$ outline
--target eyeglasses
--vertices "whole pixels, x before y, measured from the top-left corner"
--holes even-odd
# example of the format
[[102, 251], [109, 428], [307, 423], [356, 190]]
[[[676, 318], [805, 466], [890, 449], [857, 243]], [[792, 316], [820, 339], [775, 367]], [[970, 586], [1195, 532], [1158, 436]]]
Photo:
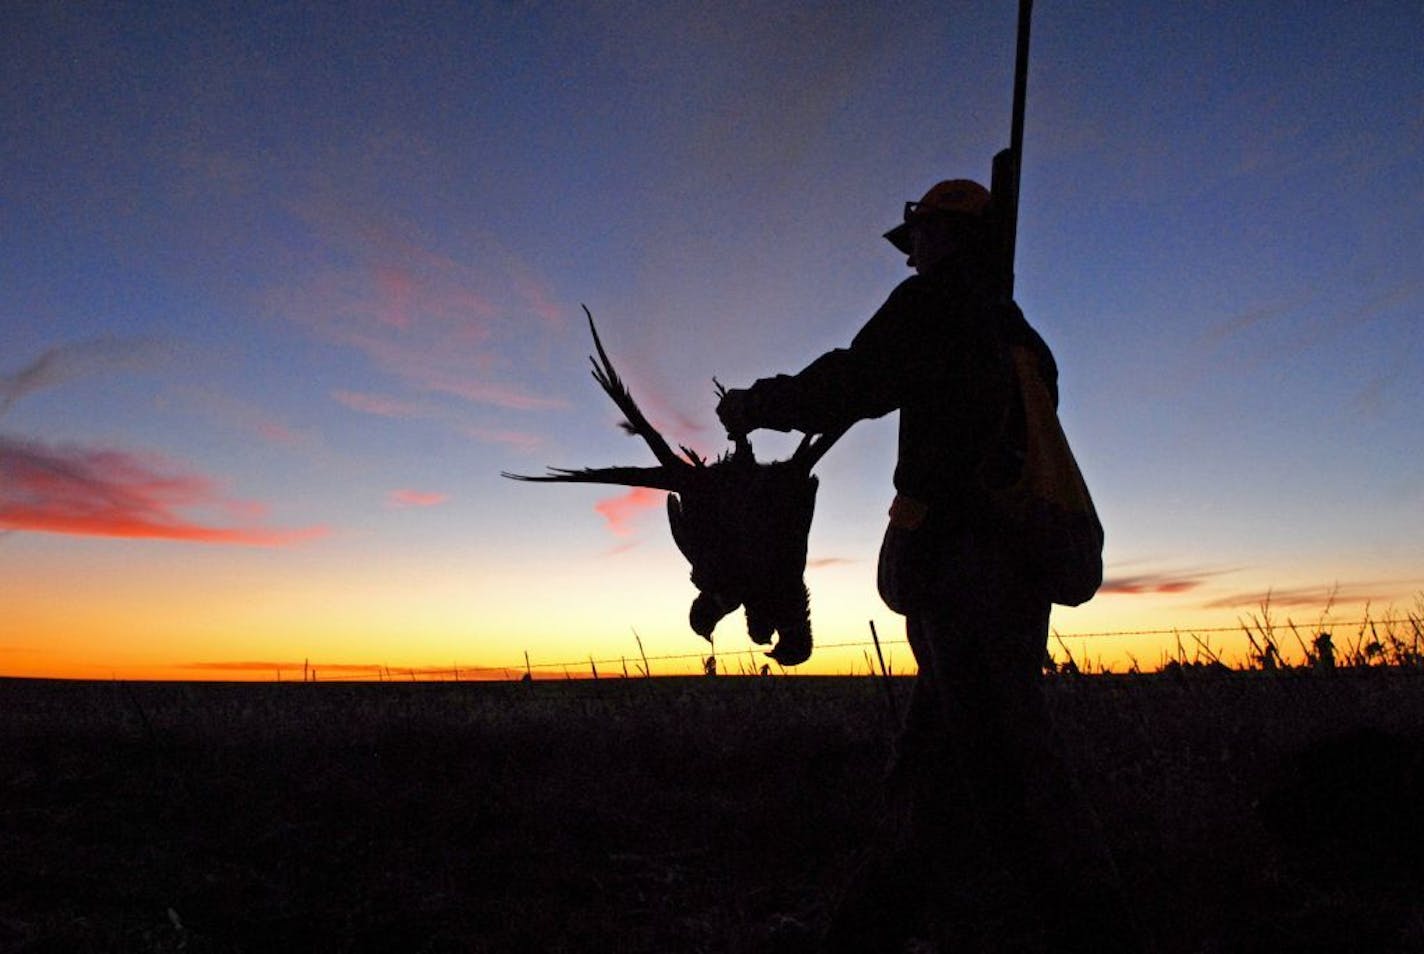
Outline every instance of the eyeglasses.
[[955, 210], [946, 209], [919, 201], [912, 201], [904, 202], [903, 219], [905, 223], [919, 222], [929, 219], [961, 220], [970, 221], [978, 220], [980, 217], [969, 213]]
[[919, 201], [905, 201], [904, 207], [903, 220], [907, 223], [933, 218], [953, 216], [961, 214], [950, 210], [945, 209]]

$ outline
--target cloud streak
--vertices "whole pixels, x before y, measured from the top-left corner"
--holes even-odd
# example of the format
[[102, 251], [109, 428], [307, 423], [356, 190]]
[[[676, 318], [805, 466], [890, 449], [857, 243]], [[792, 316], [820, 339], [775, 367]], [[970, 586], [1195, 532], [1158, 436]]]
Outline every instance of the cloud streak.
[[398, 489], [390, 492], [387, 499], [389, 506], [399, 509], [426, 508], [442, 505], [450, 500], [450, 496], [446, 493], [422, 491], [411, 489]]
[[633, 487], [621, 496], [598, 501], [594, 508], [605, 520], [610, 531], [615, 535], [621, 537], [630, 536], [634, 531], [633, 523], [639, 515], [647, 510], [664, 506], [666, 492], [643, 487]]
[[473, 252], [459, 260], [438, 250], [436, 243], [411, 224], [387, 221], [374, 212], [329, 201], [313, 201], [294, 210], [313, 227], [326, 247], [327, 260], [302, 286], [274, 293], [273, 303], [285, 316], [309, 329], [317, 338], [360, 351], [381, 371], [420, 391], [447, 395], [478, 404], [519, 411], [566, 408], [563, 399], [532, 393], [503, 370], [524, 366], [531, 341], [562, 322], [562, 313], [550, 292], [530, 270], [487, 236], [462, 236], [461, 246]]
[[386, 395], [337, 389], [331, 392], [332, 399], [350, 409], [370, 415], [395, 419], [417, 419], [437, 416], [437, 412], [432, 408], [419, 402], [404, 400]]
[[535, 434], [516, 430], [465, 425], [460, 423], [461, 415], [425, 402], [406, 400], [382, 394], [335, 389], [331, 394], [332, 399], [351, 410], [374, 416], [395, 420], [436, 420], [450, 425], [467, 437], [486, 444], [502, 445], [521, 450], [529, 450], [541, 444], [543, 439]]
[[265, 443], [276, 446], [294, 448], [308, 446], [312, 443], [311, 438], [299, 432], [259, 405], [232, 396], [194, 387], [184, 387], [179, 392], [182, 408], [191, 411], [201, 411], [224, 426], [246, 431], [258, 437]]
[[[277, 529], [260, 525], [261, 506], [225, 497], [208, 477], [180, 472], [155, 457], [110, 449], [58, 447], [0, 436], [0, 529], [94, 537], [162, 540], [267, 547], [288, 546], [327, 535], [326, 528]], [[226, 522], [204, 521], [184, 514], [193, 510], [218, 510], [226, 516]]]
[[1234, 571], [1230, 569], [1207, 570], [1203, 569], [1169, 570], [1132, 574], [1107, 576], [1099, 590], [1099, 595], [1169, 595], [1190, 592], [1206, 584], [1209, 579]]
[[1271, 609], [1306, 608], [1323, 610], [1331, 606], [1373, 603], [1387, 603], [1402, 596], [1408, 588], [1407, 584], [1385, 581], [1368, 581], [1344, 585], [1328, 584], [1281, 589], [1271, 588], [1261, 590], [1241, 591], [1223, 596], [1202, 604], [1205, 609], [1225, 609], [1258, 608], [1268, 604]]
[[499, 383], [467, 379], [455, 373], [433, 368], [408, 368], [410, 376], [428, 390], [453, 396], [475, 403], [492, 405], [500, 408], [523, 411], [556, 410], [568, 407], [568, 402], [560, 398], [546, 397], [528, 393], [516, 387]]
[[18, 400], [30, 394], [60, 385], [72, 380], [114, 370], [135, 370], [150, 365], [160, 358], [160, 347], [156, 342], [143, 340], [125, 340], [103, 338], [52, 346], [29, 364], [15, 372], [0, 376], [0, 415], [4, 414]]

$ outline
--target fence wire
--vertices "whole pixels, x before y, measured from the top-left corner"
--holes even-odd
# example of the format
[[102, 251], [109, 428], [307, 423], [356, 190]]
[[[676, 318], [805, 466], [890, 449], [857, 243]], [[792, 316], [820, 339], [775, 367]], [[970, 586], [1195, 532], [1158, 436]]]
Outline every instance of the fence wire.
[[[787, 672], [777, 664], [763, 658], [757, 645], [719, 653], [713, 644], [706, 651], [649, 655], [642, 653], [600, 658], [590, 656], [576, 660], [537, 663], [528, 657], [521, 663], [501, 666], [494, 665], [399, 667], [371, 664], [331, 664], [323, 667], [319, 662], [303, 668], [303, 679], [315, 679], [324, 671], [332, 674], [325, 681], [384, 681], [454, 679], [488, 680], [492, 678], [516, 679], [523, 675], [549, 671], [583, 675], [592, 672], [643, 676], [651, 674], [652, 663], [691, 663], [700, 668], [710, 658], [723, 662], [748, 656], [752, 672], [760, 672], [763, 666], [779, 672]], [[1253, 624], [1240, 624], [1235, 626], [1195, 627], [1067, 633], [1051, 632], [1055, 640], [1078, 640], [1135, 637], [1162, 637], [1191, 638], [1206, 634], [1249, 633]], [[1359, 627], [1363, 633], [1365, 627], [1413, 626], [1417, 636], [1424, 624], [1420, 617], [1407, 616], [1318, 622], [1306, 629], [1324, 632]], [[857, 649], [868, 652], [876, 645], [872, 639], [816, 644], [817, 651]], [[908, 646], [908, 639], [879, 639], [880, 646]], [[1283, 633], [1301, 627], [1288, 623], [1267, 627]]]

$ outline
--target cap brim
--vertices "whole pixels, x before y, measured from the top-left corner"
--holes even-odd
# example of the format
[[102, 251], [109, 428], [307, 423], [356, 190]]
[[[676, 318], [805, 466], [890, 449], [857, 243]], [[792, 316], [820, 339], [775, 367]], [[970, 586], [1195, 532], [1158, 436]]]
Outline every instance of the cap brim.
[[911, 223], [901, 223], [885, 233], [883, 237], [887, 240], [897, 249], [908, 256], [912, 253], [912, 228]]

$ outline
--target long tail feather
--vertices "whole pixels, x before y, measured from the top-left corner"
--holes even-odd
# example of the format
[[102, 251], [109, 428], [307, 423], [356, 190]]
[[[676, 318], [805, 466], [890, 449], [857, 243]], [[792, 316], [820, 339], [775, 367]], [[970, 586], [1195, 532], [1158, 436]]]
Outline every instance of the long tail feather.
[[588, 306], [582, 306], [588, 319], [597, 354], [597, 360], [590, 356], [594, 378], [624, 414], [630, 430], [643, 438], [661, 465], [671, 468], [686, 465], [674, 452], [664, 438], [650, 423], [637, 405], [626, 386], [616, 372], [602, 344]]
[[531, 482], [554, 482], [591, 483], [650, 488], [671, 491], [679, 490], [682, 483], [662, 467], [628, 467], [587, 468], [577, 469], [549, 468], [549, 472], [543, 475], [524, 475], [501, 471], [501, 476], [509, 479]]

